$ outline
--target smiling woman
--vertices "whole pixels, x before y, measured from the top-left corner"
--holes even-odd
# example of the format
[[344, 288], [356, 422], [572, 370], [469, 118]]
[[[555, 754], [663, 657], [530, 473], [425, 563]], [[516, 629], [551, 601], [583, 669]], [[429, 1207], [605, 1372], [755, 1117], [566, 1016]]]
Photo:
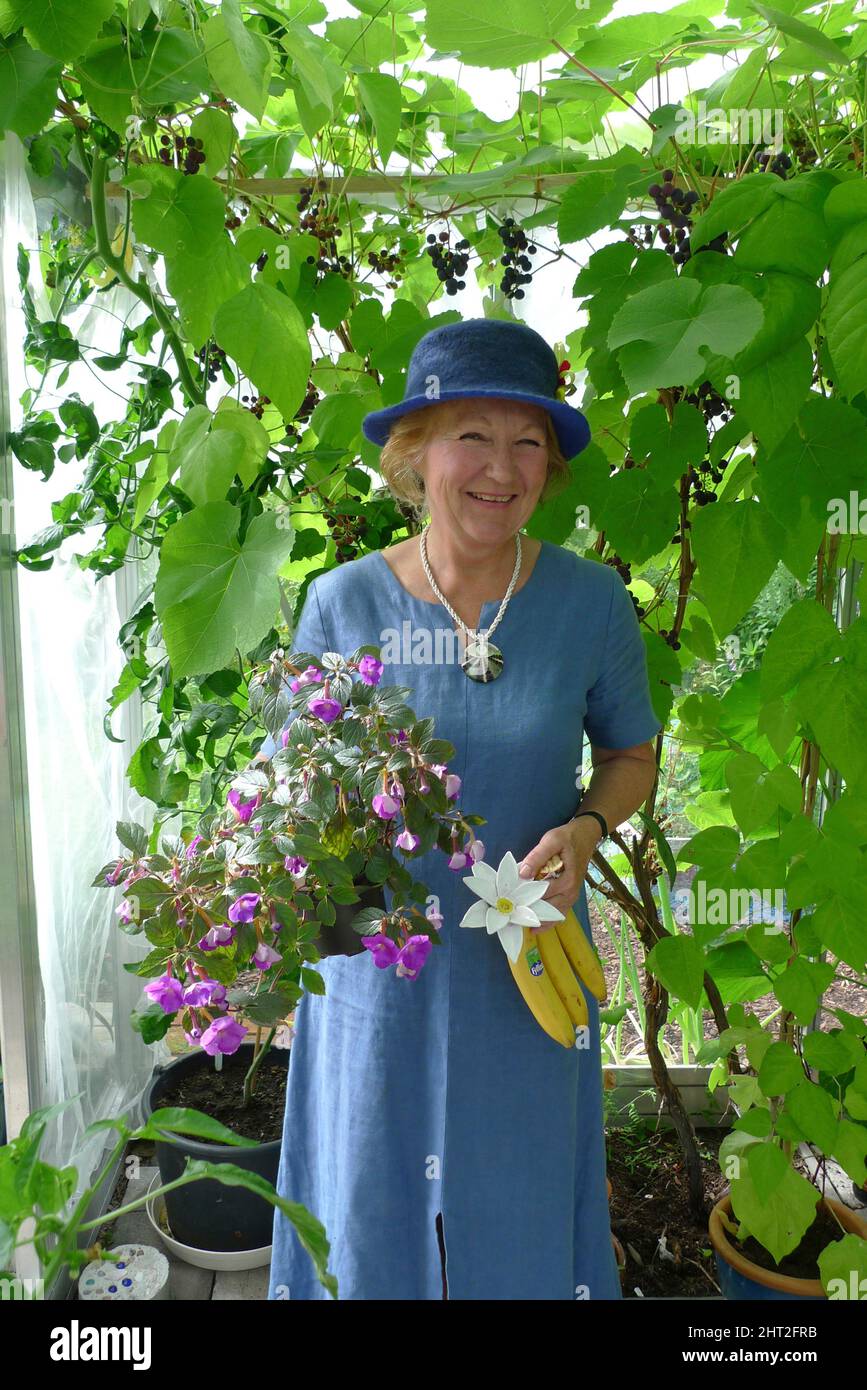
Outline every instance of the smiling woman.
[[[382, 449], [379, 461], [380, 470], [393, 496], [404, 503], [420, 519], [427, 511], [424, 483], [420, 470], [429, 445], [435, 437], [447, 438], [460, 436], [464, 447], [478, 462], [484, 463], [492, 451], [489, 416], [480, 400], [463, 399], [434, 402], [396, 420]], [[513, 448], [516, 457], [528, 457], [539, 444], [527, 442], [522, 427], [536, 417], [539, 422], [529, 435], [530, 440], [543, 440], [547, 446], [548, 476], [539, 501], [547, 501], [568, 485], [571, 476], [568, 463], [564, 456], [550, 415], [538, 409], [530, 411], [525, 420], [516, 417], [518, 430]]]
[[[601, 830], [594, 815], [572, 819], [585, 735], [603, 760], [581, 804], [616, 826], [646, 799], [656, 764], [640, 748], [660, 729], [649, 696], [643, 643], [629, 594], [617, 572], [550, 542], [521, 534], [544, 493], [557, 487], [589, 436], [584, 416], [558, 399], [556, 356], [540, 334], [515, 321], [471, 320], [434, 328], [415, 346], [403, 402], [364, 419], [365, 436], [384, 445], [382, 469], [393, 490], [430, 511], [430, 525], [405, 540], [314, 578], [293, 643], [312, 656], [364, 646], [407, 622], [425, 650], [392, 656], [389, 680], [412, 691], [412, 706], [455, 750], [449, 766], [468, 812], [484, 817], [481, 849], [486, 863], [511, 862], [525, 879], [557, 854], [563, 871], [546, 889], [548, 903], [571, 909], [592, 944], [583, 879]], [[277, 1190], [315, 1211], [328, 1231], [341, 1297], [352, 1299], [619, 1299], [606, 1194], [598, 999], [548, 997], [548, 1031], [532, 1013], [498, 942], [486, 931], [461, 931], [472, 901], [465, 854], [410, 854], [412, 876], [427, 887], [441, 942], [412, 983], [396, 981], [364, 955], [322, 961], [323, 994], [305, 993], [297, 1007]], [[322, 1295], [290, 1223], [275, 1213], [269, 1298], [314, 1299]], [[436, 636], [453, 621], [468, 635], [461, 663], [438, 661]], [[522, 924], [520, 961], [538, 982], [540, 959], [556, 944], [526, 940]], [[511, 901], [539, 891], [517, 883]]]

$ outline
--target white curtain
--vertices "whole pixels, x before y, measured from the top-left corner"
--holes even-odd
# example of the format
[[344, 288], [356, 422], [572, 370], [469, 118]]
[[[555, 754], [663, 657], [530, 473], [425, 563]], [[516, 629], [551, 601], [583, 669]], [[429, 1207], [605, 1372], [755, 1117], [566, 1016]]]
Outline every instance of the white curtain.
[[[136, 696], [114, 714], [113, 728], [124, 743], [111, 743], [102, 731], [106, 701], [126, 660], [116, 637], [143, 578], [136, 563], [101, 580], [80, 569], [73, 557], [90, 549], [97, 533], [65, 540], [48, 572], [18, 571], [24, 714], [30, 795], [29, 814], [36, 898], [39, 970], [44, 997], [42, 1106], [78, 1097], [49, 1127], [42, 1151], [47, 1162], [77, 1165], [80, 1191], [99, 1168], [110, 1133], [83, 1138], [83, 1130], [96, 1119], [125, 1113], [133, 1124], [141, 1117], [139, 1102], [154, 1065], [172, 1057], [166, 1042], [147, 1047], [129, 1025], [130, 1010], [148, 1005], [143, 980], [123, 970], [124, 963], [141, 960], [151, 946], [142, 935], [129, 937], [120, 930], [116, 912], [121, 890], [89, 886], [101, 867], [119, 851], [114, 828], [119, 819], [133, 819], [150, 826], [154, 808], [127, 788], [124, 771], [140, 737], [141, 709]], [[39, 384], [39, 371], [25, 367], [21, 350], [26, 325], [15, 292], [18, 242], [31, 254], [31, 289], [41, 321], [52, 317], [36, 254], [39, 232], [65, 197], [49, 196], [37, 182], [35, 203], [23, 145], [8, 132], [3, 143], [8, 217], [2, 231], [8, 343], [1, 345], [7, 356], [13, 431], [22, 425], [21, 392]], [[14, 525], [19, 549], [52, 522], [50, 503], [76, 489], [85, 463], [58, 463], [49, 481], [14, 463]], [[67, 321], [76, 336], [108, 353], [118, 346], [123, 320], [137, 321], [146, 311], [123, 287], [116, 287], [100, 297], [98, 308], [80, 310]], [[39, 406], [53, 408], [75, 390], [103, 422], [122, 416], [128, 382], [122, 370], [109, 376], [110, 391], [82, 363], [74, 363], [61, 393], [42, 395]]]

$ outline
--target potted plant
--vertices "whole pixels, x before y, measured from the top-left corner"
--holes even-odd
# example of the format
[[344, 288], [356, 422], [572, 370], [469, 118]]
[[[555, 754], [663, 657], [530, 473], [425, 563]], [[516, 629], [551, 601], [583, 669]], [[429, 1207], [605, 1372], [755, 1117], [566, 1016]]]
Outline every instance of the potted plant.
[[[122, 823], [117, 834], [130, 853], [103, 867], [94, 884], [122, 886], [125, 895], [117, 911], [122, 931], [143, 934], [153, 947], [141, 962], [125, 968], [146, 978], [151, 1005], [132, 1017], [146, 1042], [161, 1038], [177, 1018], [194, 1050], [156, 1073], [145, 1096], [145, 1108], [170, 1105], [179, 1085], [199, 1083], [203, 1108], [219, 1074], [221, 1090], [230, 1092], [226, 1116], [244, 1132], [260, 1085], [271, 1067], [286, 1069], [287, 1049], [271, 1049], [278, 1026], [287, 1021], [305, 989], [324, 994], [325, 982], [313, 965], [351, 933], [381, 968], [393, 963], [399, 976], [415, 978], [437, 936], [435, 911], [421, 911], [428, 889], [411, 875], [412, 860], [437, 845], [457, 871], [485, 853], [472, 828], [483, 818], [462, 815], [453, 804], [461, 781], [446, 768], [454, 746], [433, 736], [433, 719], [418, 720], [406, 703], [407, 688], [380, 685], [383, 668], [375, 647], [361, 647], [350, 657], [276, 651], [249, 681], [249, 709], [280, 743], [272, 757], [248, 768], [233, 779], [223, 812], [203, 816], [189, 839], [165, 838], [154, 852], [142, 827]], [[251, 1190], [220, 1190], [203, 1182], [195, 1196], [167, 1194], [166, 1208], [173, 1235], [190, 1247], [234, 1251], [268, 1246], [273, 1213]], [[183, 1156], [215, 1162], [221, 1143], [200, 1135], [156, 1147], [162, 1180], [176, 1179]], [[247, 1148], [239, 1161], [272, 1182], [277, 1178], [280, 1136]], [[387, 887], [393, 895], [389, 911], [382, 895]], [[325, 940], [337, 926], [342, 938]]]
[[[112, 1261], [112, 1252], [95, 1243], [82, 1245], [81, 1235], [98, 1229], [169, 1191], [168, 1185], [87, 1221], [82, 1217], [130, 1141], [152, 1140], [171, 1145], [182, 1136], [193, 1135], [220, 1142], [225, 1153], [227, 1146], [238, 1156], [250, 1147], [250, 1142], [205, 1114], [192, 1109], [157, 1109], [141, 1127], [130, 1128], [123, 1117], [103, 1118], [86, 1127], [84, 1138], [96, 1131], [117, 1130], [119, 1137], [98, 1175], [80, 1192], [71, 1210], [67, 1210], [79, 1182], [75, 1166], [59, 1169], [43, 1161], [38, 1155], [49, 1121], [79, 1098], [75, 1097], [35, 1111], [27, 1117], [18, 1136], [0, 1149], [0, 1192], [4, 1193], [0, 1228], [0, 1298], [39, 1298], [51, 1293], [64, 1269], [75, 1278], [91, 1260]], [[188, 1159], [170, 1189], [189, 1193], [206, 1180], [254, 1192], [270, 1209], [278, 1206], [291, 1221], [302, 1244], [312, 1260], [320, 1283], [337, 1299], [337, 1280], [327, 1269], [329, 1246], [322, 1223], [301, 1205], [281, 1197], [270, 1182], [234, 1162], [210, 1162]], [[32, 1245], [37, 1256], [39, 1272], [35, 1284], [21, 1279], [11, 1270], [15, 1248]], [[26, 1222], [30, 1228], [26, 1236], [21, 1234]]]

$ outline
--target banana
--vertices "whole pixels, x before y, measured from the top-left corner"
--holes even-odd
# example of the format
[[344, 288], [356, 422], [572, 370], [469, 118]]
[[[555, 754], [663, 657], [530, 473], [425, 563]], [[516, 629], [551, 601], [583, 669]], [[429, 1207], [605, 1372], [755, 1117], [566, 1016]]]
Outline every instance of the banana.
[[522, 996], [543, 1030], [558, 1043], [568, 1048], [574, 1047], [576, 1039], [575, 1028], [566, 1007], [545, 967], [538, 945], [538, 937], [531, 934], [529, 928], [524, 927], [520, 953], [515, 963], [507, 956], [511, 970]]
[[603, 1003], [607, 997], [607, 988], [601, 964], [592, 945], [573, 912], [570, 908], [564, 920], [554, 923], [557, 935], [572, 968], [594, 997]]
[[578, 980], [556, 932], [549, 926], [546, 930], [539, 932], [535, 937], [544, 966], [552, 981], [556, 990], [568, 1013], [574, 1027], [583, 1027], [589, 1023], [589, 1014], [586, 1000]]

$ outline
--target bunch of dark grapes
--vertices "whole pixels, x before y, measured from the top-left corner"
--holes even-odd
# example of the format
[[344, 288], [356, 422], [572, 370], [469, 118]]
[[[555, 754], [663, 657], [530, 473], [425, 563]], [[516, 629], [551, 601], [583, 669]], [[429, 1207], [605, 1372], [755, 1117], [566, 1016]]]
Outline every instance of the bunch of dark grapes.
[[520, 286], [532, 282], [532, 262], [529, 257], [536, 254], [537, 248], [528, 239], [525, 233], [516, 223], [514, 218], [508, 217], [497, 230], [504, 244], [504, 253], [500, 258], [500, 263], [506, 267], [500, 285], [501, 290], [508, 299], [520, 299], [524, 297], [524, 291]]
[[381, 252], [371, 251], [368, 255], [368, 263], [375, 272], [392, 277], [387, 282], [387, 287], [391, 289], [398, 289], [398, 282], [402, 277], [402, 269], [403, 261], [399, 252], [390, 253], [384, 247]]
[[323, 505], [323, 515], [336, 545], [336, 556], [338, 563], [344, 563], [356, 558], [363, 535], [368, 529], [367, 519], [363, 515], [339, 513], [331, 507]]
[[734, 413], [729, 402], [716, 390], [709, 381], [703, 381], [694, 392], [683, 393], [682, 399], [686, 402], [699, 407], [704, 413], [706, 424], [720, 417], [725, 423], [733, 417]]
[[207, 373], [209, 382], [214, 383], [223, 365], [227, 360], [225, 352], [211, 339], [202, 346], [196, 353], [203, 371], [207, 360]]
[[315, 190], [324, 191], [326, 186], [324, 180], [319, 179], [308, 184], [303, 185], [299, 191], [299, 195], [296, 206], [299, 213], [304, 213], [308, 206]]
[[429, 255], [439, 280], [445, 283], [446, 294], [453, 295], [465, 287], [465, 281], [462, 277], [466, 272], [469, 261], [468, 252], [470, 243], [465, 239], [458, 241], [453, 251], [445, 245], [449, 239], [449, 231], [443, 231], [438, 236], [432, 233], [427, 234], [425, 253]]
[[247, 409], [259, 419], [261, 420], [264, 410], [264, 406], [270, 403], [270, 398], [265, 395], [259, 395], [253, 398], [244, 394], [241, 398], [242, 402], [247, 403]]
[[319, 393], [309, 378], [307, 393], [304, 400], [295, 413], [295, 420], [302, 420], [306, 419], [311, 415], [319, 400]]
[[792, 160], [788, 154], [781, 151], [774, 155], [767, 151], [761, 151], [756, 156], [756, 162], [763, 171], [772, 173], [785, 180], [788, 172], [792, 166]]
[[658, 635], [674, 650], [679, 650], [681, 645], [675, 634], [667, 629], [658, 629]]
[[174, 161], [171, 150], [171, 137], [165, 134], [160, 137], [159, 159], [163, 164], [181, 168], [186, 175], [195, 174], [205, 161], [204, 144], [202, 140], [190, 136], [174, 135]]
[[[663, 184], [652, 183], [647, 190], [655, 201], [659, 218], [658, 230], [660, 239], [667, 254], [671, 255], [676, 265], [683, 265], [692, 255], [688, 234], [692, 224], [692, 210], [699, 199], [699, 194], [694, 190], [684, 190], [676, 185], [674, 171], [666, 168], [662, 174]], [[699, 250], [725, 251], [726, 234], [722, 233]]]
[[[619, 555], [615, 553], [606, 558], [604, 563], [615, 568], [626, 586], [630, 583], [632, 577], [630, 564], [623, 561]], [[645, 610], [636, 597], [630, 590], [630, 595], [637, 617], [642, 618], [645, 614]]]

